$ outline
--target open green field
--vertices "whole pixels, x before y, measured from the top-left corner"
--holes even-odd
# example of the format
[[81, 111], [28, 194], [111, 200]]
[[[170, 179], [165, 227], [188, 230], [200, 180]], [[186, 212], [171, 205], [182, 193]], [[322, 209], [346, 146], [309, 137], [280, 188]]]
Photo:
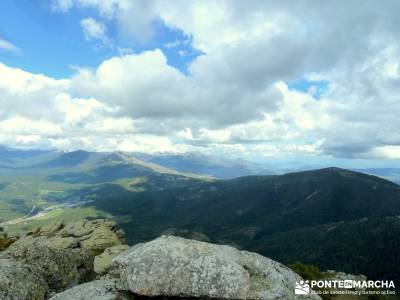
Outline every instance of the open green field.
[[27, 215], [31, 211], [34, 206], [39, 210], [55, 204], [54, 203], [58, 199], [64, 199], [68, 197], [69, 192], [91, 186], [87, 184], [72, 184], [48, 180], [49, 173], [44, 171], [36, 170], [37, 171], [13, 172], [5, 172], [0, 173], [0, 223]]
[[19, 235], [23, 232], [47, 225], [62, 220], [68, 221], [72, 220], [88, 218], [108, 218], [112, 217], [111, 215], [101, 211], [92, 206], [84, 207], [68, 208], [64, 209], [60, 208], [56, 208], [49, 213], [43, 216], [31, 220], [23, 221], [17, 224], [9, 225], [3, 227], [10, 235]]

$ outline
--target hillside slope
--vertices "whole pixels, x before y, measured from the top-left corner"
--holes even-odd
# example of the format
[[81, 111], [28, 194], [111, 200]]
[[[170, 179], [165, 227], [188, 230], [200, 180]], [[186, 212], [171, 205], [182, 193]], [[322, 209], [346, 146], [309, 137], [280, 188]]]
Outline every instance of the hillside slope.
[[[113, 184], [122, 187], [128, 191], [138, 191], [156, 190], [160, 191], [164, 189], [181, 187], [202, 181], [208, 178], [183, 174], [154, 164], [145, 162], [120, 152], [105, 153], [81, 151], [65, 152], [53, 151], [36, 153], [30, 157], [23, 155], [24, 151], [14, 150], [7, 150], [8, 165], [0, 165], [0, 224], [6, 221], [17, 219], [26, 216], [33, 210], [38, 212], [55, 205], [59, 206], [68, 203], [78, 203], [82, 200], [91, 200], [94, 191], [101, 184]], [[98, 211], [99, 216], [104, 214]]]
[[149, 235], [157, 235], [160, 230], [170, 227], [184, 228], [199, 231], [218, 240], [246, 245], [266, 235], [282, 231], [334, 222], [360, 219], [364, 217], [400, 215], [400, 187], [393, 183], [377, 177], [335, 168], [324, 169], [276, 176], [252, 176], [227, 181], [205, 182], [183, 188], [163, 190], [162, 194], [155, 192], [146, 192], [139, 194], [131, 193], [115, 188], [111, 195], [107, 191], [111, 186], [104, 186], [96, 194], [101, 195], [96, 201], [96, 207], [116, 215], [130, 214], [133, 220], [132, 228], [125, 228], [134, 240], [144, 239]]
[[341, 222], [307, 228], [303, 228], [271, 235], [260, 239], [253, 250], [260, 252], [286, 264], [290, 264], [299, 261], [318, 266], [325, 270], [333, 269], [340, 266], [342, 271], [358, 274], [364, 274], [369, 278], [378, 280], [400, 278], [400, 255], [398, 251], [400, 247], [400, 216], [393, 217], [365, 218], [355, 221]]
[[165, 232], [192, 238], [197, 237], [206, 238], [217, 243], [228, 243], [248, 250], [255, 251], [287, 264], [299, 261], [318, 266], [322, 269], [339, 269], [350, 273], [365, 274], [372, 279], [400, 279], [400, 274], [397, 269], [400, 258], [397, 254], [400, 246], [400, 218], [400, 186], [378, 177], [336, 168], [329, 168], [319, 170], [288, 174], [279, 176], [256, 176], [198, 184], [190, 187], [166, 190], [161, 193], [153, 191], [136, 194], [110, 185], [101, 187], [96, 194], [101, 195], [95, 202], [96, 207], [124, 220], [121, 224], [130, 243], [146, 241]]

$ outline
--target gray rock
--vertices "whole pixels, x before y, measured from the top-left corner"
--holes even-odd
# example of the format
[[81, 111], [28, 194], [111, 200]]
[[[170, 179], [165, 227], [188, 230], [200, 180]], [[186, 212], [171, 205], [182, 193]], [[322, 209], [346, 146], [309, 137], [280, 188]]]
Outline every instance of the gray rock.
[[98, 228], [94, 229], [91, 233], [89, 238], [79, 242], [81, 248], [86, 249], [90, 251], [95, 255], [101, 254], [105, 249], [113, 246], [121, 244], [120, 238], [118, 236], [114, 231], [107, 226], [99, 226]]
[[342, 281], [346, 280], [359, 281], [367, 281], [367, 277], [363, 275], [345, 274], [347, 273], [332, 271], [334, 270], [328, 270], [325, 274], [329, 280], [333, 280]]
[[[205, 297], [223, 299], [298, 299], [294, 294], [295, 283], [300, 281], [301, 277], [283, 265], [279, 263], [255, 253], [241, 251], [229, 246], [216, 245], [198, 241], [189, 240], [172, 236], [164, 236], [150, 242], [137, 245], [116, 257], [114, 261], [119, 267], [123, 286], [136, 294], [146, 296], [154, 296]], [[321, 299], [316, 295], [301, 295], [300, 299]]]
[[44, 239], [33, 238], [31, 239], [25, 239], [25, 243], [20, 240], [12, 245], [5, 251], [0, 254], [4, 257], [11, 258], [35, 267], [40, 270], [41, 274], [47, 283], [50, 289], [55, 291], [59, 291], [77, 284], [89, 278], [93, 270], [93, 258], [89, 252], [81, 249], [68, 250], [51, 248], [39, 243]]
[[51, 235], [57, 232], [63, 228], [64, 226], [64, 220], [60, 220], [53, 223], [51, 223], [42, 227], [41, 229], [41, 233], [47, 235]]
[[36, 269], [28, 265], [9, 259], [4, 259], [0, 259], [0, 299], [7, 300], [41, 300], [45, 298], [48, 287], [45, 281]]
[[118, 280], [98, 280], [76, 286], [61, 293], [59, 293], [50, 298], [50, 300], [114, 300], [127, 300], [134, 299], [134, 296], [128, 292], [119, 290], [121, 289]]
[[79, 237], [87, 235], [94, 231], [92, 226], [91, 228], [90, 223], [89, 223], [85, 220], [76, 220], [76, 221], [66, 224], [64, 228], [59, 232], [60, 235], [64, 237], [71, 237], [71, 236], [75, 237]]
[[94, 258], [94, 270], [96, 274], [102, 275], [109, 271], [109, 270], [112, 266], [112, 259], [122, 252], [128, 249], [130, 247], [126, 245], [117, 245], [112, 247], [105, 249], [103, 253], [99, 255]]
[[188, 239], [206, 242], [211, 242], [211, 240], [205, 235], [199, 232], [184, 229], [180, 229], [174, 228], [173, 227], [167, 229], [162, 232], [162, 235], [170, 235], [182, 237]]
[[[41, 228], [37, 228], [28, 232], [25, 236], [20, 239], [19, 243], [25, 244], [32, 243], [36, 245], [40, 245], [58, 249], [71, 249], [80, 248], [85, 249], [91, 252], [93, 256], [101, 254], [106, 248], [121, 244], [124, 238], [124, 234], [122, 230], [117, 230], [115, 221], [103, 219], [87, 220], [81, 219], [68, 222], [62, 220], [52, 223]], [[7, 247], [16, 240], [15, 238], [11, 239], [7, 237], [6, 233], [0, 232], [0, 250]]]
[[9, 238], [5, 232], [0, 232], [0, 249], [6, 249], [0, 253], [0, 257], [16, 260], [36, 270], [37, 274], [43, 278], [48, 290], [49, 294], [66, 289], [94, 278], [93, 263], [95, 255], [102, 254], [96, 260], [99, 274], [112, 278], [119, 278], [119, 272], [117, 267], [109, 270], [113, 274], [105, 273], [111, 266], [112, 258], [128, 247], [120, 244], [123, 237], [123, 231], [116, 229], [116, 222], [103, 219], [97, 219], [93, 220], [77, 220], [66, 222], [61, 220], [43, 227], [32, 230], [19, 239], [13, 238]]
[[47, 245], [52, 248], [61, 249], [70, 249], [77, 248], [79, 244], [77, 239], [73, 237], [55, 237], [50, 240], [49, 241]]
[[120, 240], [125, 240], [126, 235], [124, 231], [122, 229], [118, 229], [117, 231], [116, 229], [116, 233]]

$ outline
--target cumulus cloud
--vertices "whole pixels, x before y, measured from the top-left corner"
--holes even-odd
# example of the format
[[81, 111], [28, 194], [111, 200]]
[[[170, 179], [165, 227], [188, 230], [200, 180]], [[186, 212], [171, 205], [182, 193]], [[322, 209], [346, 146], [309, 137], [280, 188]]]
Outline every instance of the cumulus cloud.
[[133, 134], [133, 123], [131, 119], [120, 118], [113, 114], [114, 109], [91, 97], [79, 98], [72, 96], [71, 84], [69, 79], [58, 80], [39, 74], [34, 74], [0, 64], [0, 114], [0, 143], [16, 146], [57, 147], [63, 147], [76, 149], [80, 146], [95, 148], [100, 139], [107, 139], [110, 135]]
[[80, 69], [72, 81], [75, 90], [86, 96], [94, 96], [102, 101], [109, 103], [119, 108], [120, 114], [127, 115], [136, 118], [148, 117], [155, 118], [161, 118], [171, 116], [178, 116], [189, 108], [184, 102], [185, 77], [177, 70], [167, 64], [166, 58], [160, 50], [155, 50], [142, 53], [138, 55], [127, 55], [119, 57], [115, 57], [105, 61], [95, 70], [85, 69]]
[[[217, 126], [242, 122], [259, 117], [266, 111], [275, 109], [281, 95], [278, 90], [267, 85], [262, 85], [257, 89], [251, 90], [246, 88], [247, 83], [243, 82], [243, 78], [229, 78], [230, 70], [222, 70], [220, 78], [216, 79], [212, 74], [212, 68], [219, 67], [209, 64], [192, 70], [192, 76], [187, 76], [167, 64], [167, 59], [160, 49], [137, 54], [115, 57], [105, 61], [95, 70], [81, 69], [72, 80], [75, 90], [86, 96], [94, 96], [104, 102], [117, 107], [121, 115], [130, 116], [136, 119], [162, 119], [166, 121], [173, 118], [172, 122], [177, 125], [176, 120], [181, 119], [204, 126]], [[254, 109], [248, 109], [249, 105]], [[223, 78], [222, 73], [227, 75]], [[183, 120], [182, 125], [186, 125]]]
[[80, 24], [82, 28], [84, 35], [87, 40], [99, 40], [104, 44], [108, 44], [110, 43], [109, 39], [106, 34], [106, 28], [104, 24], [99, 22], [92, 18], [86, 18], [81, 20]]
[[[119, 147], [136, 150], [141, 138], [149, 149], [185, 150], [218, 148], [222, 151], [252, 152], [261, 155], [301, 153], [339, 157], [378, 157], [397, 158], [400, 144], [400, 99], [400, 30], [397, 13], [400, 8], [400, 1], [390, 0], [383, 5], [373, 0], [327, 1], [193, 1], [69, 0], [53, 0], [54, 8], [65, 12], [73, 8], [89, 8], [97, 10], [98, 18], [87, 17], [80, 22], [86, 38], [107, 42], [107, 25], [116, 23], [118, 31], [126, 40], [151, 40], [154, 36], [154, 22], [162, 22], [171, 29], [181, 31], [193, 47], [203, 53], [188, 64], [188, 75], [168, 64], [168, 59], [161, 49], [154, 49], [136, 53], [123, 54], [107, 59], [94, 69], [80, 68], [71, 78], [57, 80], [0, 65], [0, 96], [7, 101], [0, 102], [0, 120], [7, 129], [16, 120], [38, 120], [55, 124], [54, 128], [44, 122], [41, 126], [50, 128], [52, 144], [59, 147], [84, 146], [92, 149], [100, 139], [105, 148]], [[326, 82], [326, 88], [315, 94], [315, 87], [305, 91], [293, 90], [290, 83], [301, 81]], [[28, 133], [22, 131], [12, 133], [26, 143], [38, 142], [41, 132], [32, 130], [32, 138], [20, 138]], [[164, 48], [171, 48], [182, 42], [165, 43]], [[43, 105], [43, 110], [32, 109], [36, 105]]]

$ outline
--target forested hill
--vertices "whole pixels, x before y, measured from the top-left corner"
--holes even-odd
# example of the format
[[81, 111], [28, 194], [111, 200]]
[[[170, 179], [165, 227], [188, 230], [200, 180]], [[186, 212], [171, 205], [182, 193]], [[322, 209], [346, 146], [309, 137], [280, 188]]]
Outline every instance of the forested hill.
[[246, 245], [272, 233], [335, 222], [355, 220], [365, 217], [387, 216], [400, 214], [400, 187], [393, 183], [377, 177], [336, 168], [328, 168], [319, 170], [302, 172], [276, 176], [253, 176], [224, 181], [203, 182], [186, 187], [139, 193], [129, 193], [120, 188], [107, 185], [96, 193], [101, 196], [96, 202], [96, 207], [116, 215], [130, 214], [133, 223], [127, 230], [131, 239], [137, 241], [159, 234], [161, 230], [171, 227], [188, 229], [198, 231], [217, 240], [229, 241]]

